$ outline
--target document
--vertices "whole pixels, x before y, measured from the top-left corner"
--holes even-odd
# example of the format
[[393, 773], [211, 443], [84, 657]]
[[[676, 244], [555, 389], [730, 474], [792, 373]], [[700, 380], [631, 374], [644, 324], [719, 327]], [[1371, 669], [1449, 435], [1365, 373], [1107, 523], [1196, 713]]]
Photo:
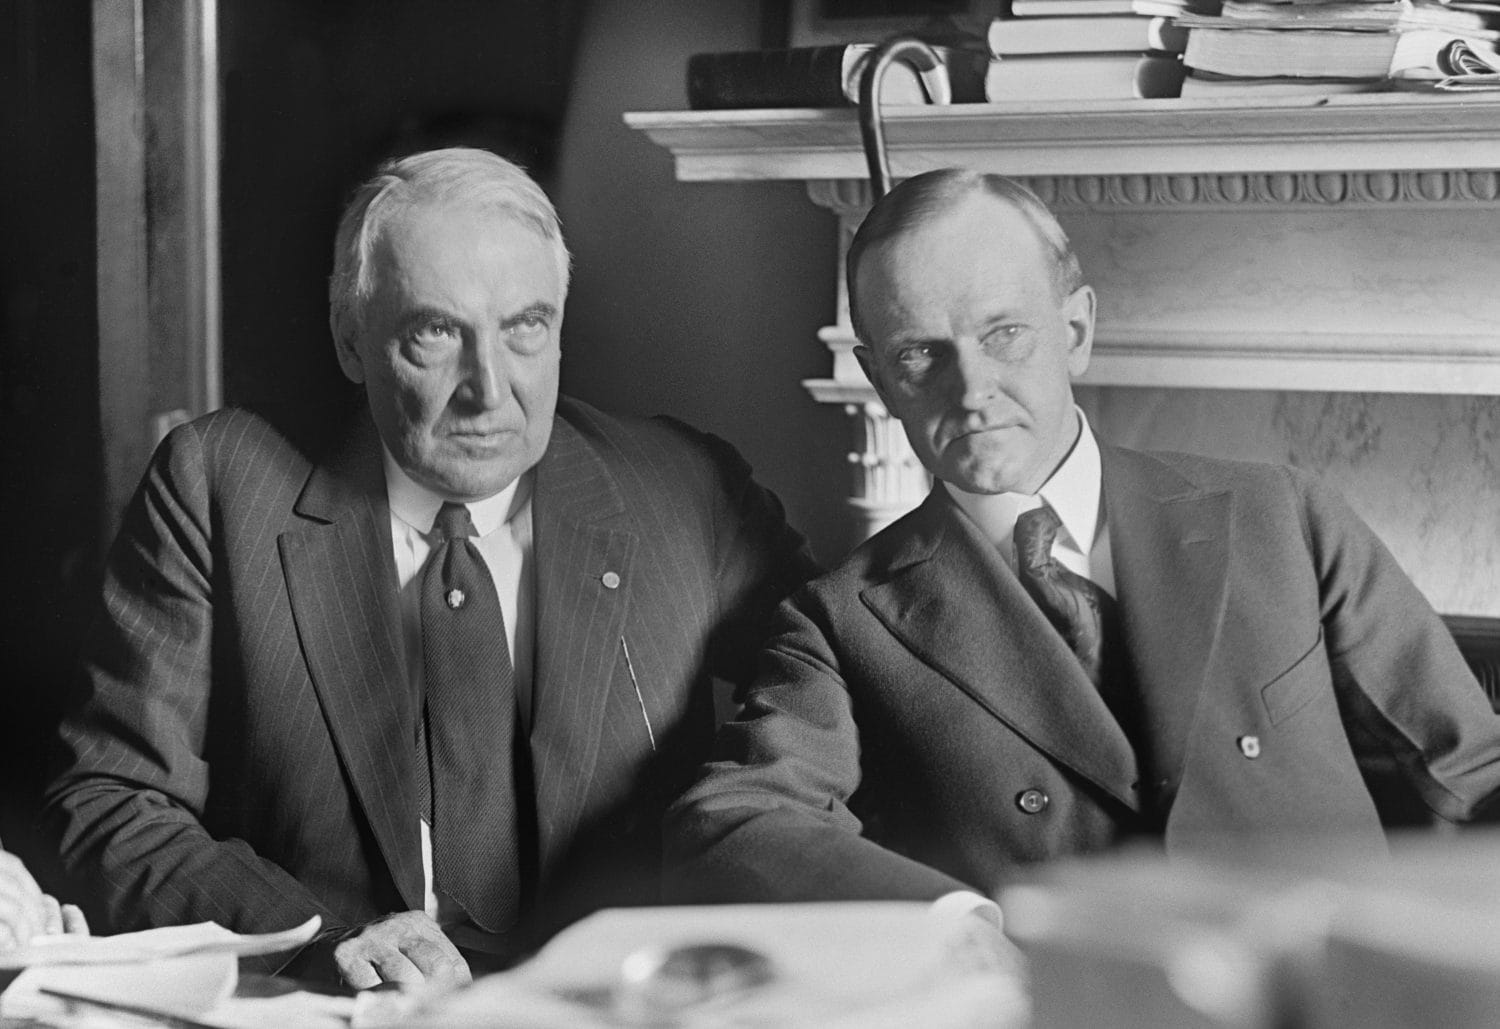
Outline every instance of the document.
[[317, 932], [321, 921], [316, 915], [303, 924], [277, 933], [242, 935], [211, 922], [108, 936], [48, 936], [34, 939], [28, 947], [0, 956], [0, 971], [20, 972], [0, 995], [0, 1018], [41, 1020], [50, 1025], [85, 1026], [116, 1024], [124, 1015], [139, 1023], [228, 1029], [297, 1026], [313, 1029], [349, 1026], [356, 1002], [353, 997], [330, 997], [295, 991], [270, 999], [235, 998], [239, 958], [290, 951], [307, 944]]

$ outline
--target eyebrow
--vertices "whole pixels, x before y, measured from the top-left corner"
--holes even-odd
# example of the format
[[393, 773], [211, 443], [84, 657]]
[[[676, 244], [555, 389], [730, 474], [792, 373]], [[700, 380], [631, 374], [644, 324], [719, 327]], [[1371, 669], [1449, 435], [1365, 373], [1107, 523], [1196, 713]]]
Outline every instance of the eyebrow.
[[555, 305], [544, 301], [539, 301], [529, 305], [517, 313], [501, 320], [502, 327], [508, 327], [518, 323], [527, 317], [538, 316], [550, 320], [556, 316], [558, 309]]
[[1026, 319], [1020, 313], [1002, 309], [986, 316], [978, 323], [981, 335], [1000, 326], [1009, 324], [1024, 323]]
[[[423, 305], [412, 309], [403, 315], [398, 323], [398, 331], [405, 333], [419, 326], [433, 322], [447, 321], [462, 325], [467, 323], [467, 319], [445, 309], [429, 305]], [[549, 320], [555, 317], [558, 311], [557, 306], [545, 301], [537, 301], [527, 306], [514, 314], [507, 316], [501, 320], [501, 327], [508, 327], [518, 323], [529, 316], [541, 316]]]
[[429, 306], [420, 306], [404, 313], [398, 323], [398, 331], [402, 333], [408, 332], [418, 326], [438, 321], [460, 321], [453, 314], [440, 308]]

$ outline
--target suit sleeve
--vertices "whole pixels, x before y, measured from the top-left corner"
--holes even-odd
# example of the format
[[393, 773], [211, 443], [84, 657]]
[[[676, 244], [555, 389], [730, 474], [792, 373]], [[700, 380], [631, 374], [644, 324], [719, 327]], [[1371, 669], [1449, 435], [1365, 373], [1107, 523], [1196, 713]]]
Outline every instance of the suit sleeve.
[[201, 445], [189, 426], [164, 441], [131, 503], [105, 569], [102, 604], [84, 654], [81, 689], [62, 725], [62, 768], [47, 791], [48, 812], [58, 825], [63, 863], [88, 901], [94, 924], [110, 932], [209, 919], [246, 932], [286, 929], [317, 913], [330, 920], [332, 913], [284, 870], [258, 856], [244, 840], [214, 838], [201, 822], [211, 780], [204, 739], [209, 706], [226, 700], [214, 692], [231, 688], [213, 676], [215, 566], [212, 505]]
[[704, 437], [714, 456], [721, 486], [714, 516], [718, 615], [710, 650], [711, 672], [743, 689], [753, 678], [757, 655], [770, 633], [772, 616], [778, 603], [820, 571], [803, 537], [788, 524], [782, 504], [775, 494], [755, 481], [747, 463], [728, 443], [711, 436]]
[[1293, 473], [1293, 482], [1303, 496], [1304, 528], [1319, 579], [1325, 642], [1334, 680], [1347, 716], [1357, 719], [1389, 748], [1426, 804], [1438, 815], [1454, 821], [1491, 815], [1500, 805], [1500, 721], [1439, 617], [1379, 540], [1336, 493], [1307, 476]]
[[780, 606], [776, 634], [761, 658], [760, 672], [738, 719], [725, 725], [716, 738], [714, 760], [666, 816], [667, 886], [671, 899], [683, 902], [733, 902], [935, 898], [968, 885], [864, 838], [860, 821], [847, 805], [861, 780], [859, 740], [852, 701], [821, 627], [813, 618], [804, 592]]

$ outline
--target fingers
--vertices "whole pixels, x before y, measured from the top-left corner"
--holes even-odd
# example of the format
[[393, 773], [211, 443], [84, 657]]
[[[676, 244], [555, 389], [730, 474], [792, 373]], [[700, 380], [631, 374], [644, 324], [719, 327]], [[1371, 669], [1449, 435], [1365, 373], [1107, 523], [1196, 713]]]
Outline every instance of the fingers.
[[435, 982], [451, 985], [463, 985], [471, 981], [472, 977], [466, 962], [446, 937], [440, 935], [437, 940], [424, 938], [413, 941], [403, 948], [403, 952], [421, 972], [425, 978]]
[[368, 924], [358, 934], [339, 943], [333, 950], [334, 960], [344, 981], [356, 989], [367, 989], [384, 982], [415, 984], [426, 982], [460, 984], [470, 982], [471, 975], [463, 958], [434, 921], [423, 912], [403, 912]]
[[91, 935], [90, 927], [84, 914], [78, 906], [71, 904], [61, 904], [62, 929], [66, 934], [86, 936]]
[[60, 934], [63, 930], [61, 908], [59, 902], [49, 894], [44, 894], [41, 899], [42, 903], [43, 923], [42, 933], [53, 935]]
[[42, 892], [18, 857], [0, 850], [0, 948], [9, 949], [24, 946], [32, 936], [45, 931], [47, 914]]
[[389, 982], [413, 986], [420, 985], [424, 980], [424, 974], [408, 956], [399, 951], [381, 950], [372, 960], [373, 969], [378, 974], [380, 982]]
[[341, 943], [335, 950], [334, 956], [342, 980], [349, 986], [358, 990], [368, 989], [378, 985], [382, 981], [379, 973], [364, 952], [357, 952]]
[[17, 898], [9, 896], [0, 896], [0, 953], [16, 949], [23, 946], [29, 941], [31, 934], [27, 917]]

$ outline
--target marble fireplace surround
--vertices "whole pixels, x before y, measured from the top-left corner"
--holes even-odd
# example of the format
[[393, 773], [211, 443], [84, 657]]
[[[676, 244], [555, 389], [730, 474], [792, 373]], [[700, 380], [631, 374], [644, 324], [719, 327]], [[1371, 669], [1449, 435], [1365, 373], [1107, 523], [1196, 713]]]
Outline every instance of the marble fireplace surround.
[[[1439, 610], [1461, 616], [1500, 616], [1500, 97], [1459, 102], [1431, 96], [1382, 95], [1244, 108], [1217, 102], [1153, 101], [1086, 105], [1064, 111], [1053, 105], [897, 109], [887, 122], [895, 177], [959, 163], [1021, 177], [1057, 211], [1101, 300], [1094, 358], [1078, 397], [1102, 436], [1129, 445], [1286, 462], [1313, 470], [1338, 487], [1385, 541]], [[631, 113], [626, 122], [672, 152], [679, 180], [802, 179], [844, 248], [870, 203], [856, 124], [848, 110]], [[851, 418], [851, 506], [862, 531], [872, 531], [914, 505], [927, 491], [926, 477], [854, 362], [842, 277], [832, 268], [833, 321], [818, 334], [831, 355], [830, 375], [804, 384], [817, 402], [841, 405]]]

